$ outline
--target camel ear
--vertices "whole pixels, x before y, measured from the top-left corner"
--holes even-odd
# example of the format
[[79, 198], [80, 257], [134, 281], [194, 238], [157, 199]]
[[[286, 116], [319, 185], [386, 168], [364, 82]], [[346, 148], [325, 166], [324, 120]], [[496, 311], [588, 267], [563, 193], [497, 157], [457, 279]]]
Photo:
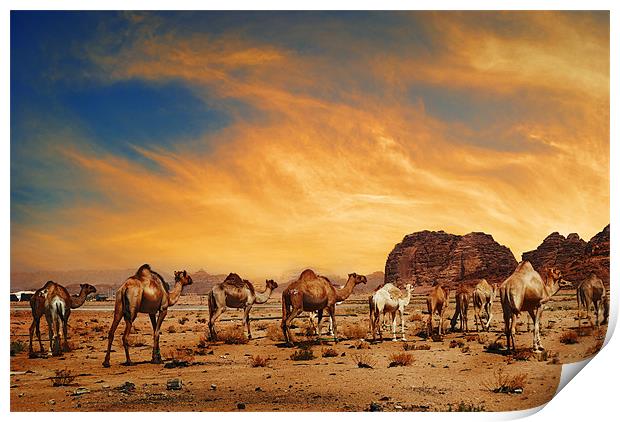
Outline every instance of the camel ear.
[[187, 276], [187, 273], [185, 269], [183, 272], [184, 277], [185, 276]]

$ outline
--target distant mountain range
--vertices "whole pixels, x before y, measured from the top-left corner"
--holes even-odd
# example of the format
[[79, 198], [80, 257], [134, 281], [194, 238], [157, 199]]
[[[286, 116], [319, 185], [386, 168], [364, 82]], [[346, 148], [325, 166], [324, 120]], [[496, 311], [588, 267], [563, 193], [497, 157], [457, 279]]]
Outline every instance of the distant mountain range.
[[[11, 291], [30, 290], [35, 290], [44, 285], [47, 280], [52, 280], [63, 285], [72, 293], [76, 293], [80, 291], [79, 283], [86, 283], [93, 284], [100, 293], [107, 293], [121, 285], [128, 277], [135, 273], [136, 269], [114, 269], [112, 270], [77, 270], [57, 271], [11, 272]], [[228, 274], [211, 274], [201, 269], [191, 275], [194, 283], [185, 290], [186, 293], [205, 294], [209, 292], [215, 284], [222, 282]], [[367, 275], [368, 284], [356, 287], [356, 292], [372, 291], [384, 282], [384, 274], [380, 270]], [[280, 284], [276, 291], [282, 291], [290, 282], [294, 281], [304, 269], [287, 271], [275, 280]], [[339, 275], [325, 274], [328, 272], [315, 269], [317, 273], [326, 275], [335, 285], [344, 285], [347, 279]], [[266, 277], [251, 280], [259, 290], [263, 290]], [[168, 283], [173, 283], [173, 275], [162, 271], [160, 273]]]

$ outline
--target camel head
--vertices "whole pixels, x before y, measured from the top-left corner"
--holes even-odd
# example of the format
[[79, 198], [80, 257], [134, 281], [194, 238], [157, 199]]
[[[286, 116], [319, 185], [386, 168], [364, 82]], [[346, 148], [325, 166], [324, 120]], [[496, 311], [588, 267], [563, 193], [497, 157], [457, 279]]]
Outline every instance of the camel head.
[[405, 286], [406, 291], [409, 293], [411, 293], [413, 289], [413, 285], [411, 283], [407, 283]]
[[194, 282], [193, 281], [191, 277], [187, 272], [188, 271], [182, 270], [184, 271], [176, 271], [174, 272], [175, 278], [175, 283], [181, 283], [182, 286], [186, 286], [190, 285]]
[[85, 292], [85, 296], [88, 297], [88, 295], [96, 293], [96, 291], [97, 291], [95, 287], [89, 284], [80, 284], [81, 291], [80, 294], [83, 290]]
[[353, 280], [355, 284], [355, 285], [363, 283], [364, 284], [368, 283], [367, 282], [367, 280], [366, 276], [362, 275], [359, 275], [355, 273], [352, 273], [348, 275], [348, 281], [346, 282]]
[[266, 279], [266, 286], [267, 288], [271, 288], [271, 290], [275, 290], [278, 286], [277, 282], [273, 281], [275, 280], [268, 279], [267, 281]]
[[561, 270], [554, 268], [548, 268], [546, 271], [546, 283], [549, 289], [554, 293], [558, 291], [559, 289], [564, 288], [572, 287], [572, 283], [568, 281], [563, 279], [563, 276]]

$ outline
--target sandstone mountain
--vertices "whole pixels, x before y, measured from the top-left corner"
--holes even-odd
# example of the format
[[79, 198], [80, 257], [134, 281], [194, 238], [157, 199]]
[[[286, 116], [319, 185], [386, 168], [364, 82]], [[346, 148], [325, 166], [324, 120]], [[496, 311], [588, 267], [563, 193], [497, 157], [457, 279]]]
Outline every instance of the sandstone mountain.
[[566, 238], [556, 232], [549, 235], [536, 250], [523, 253], [522, 258], [530, 261], [536, 270], [541, 271], [547, 267], [558, 267], [564, 274], [565, 278], [576, 284], [583, 280], [593, 272], [599, 276], [605, 284], [609, 284], [610, 252], [609, 244], [610, 238], [610, 225], [607, 225], [603, 230], [594, 236], [587, 243], [576, 234], [569, 234]]
[[435, 281], [447, 283], [455, 283], [478, 278], [485, 278], [490, 282], [503, 281], [516, 268], [517, 262], [510, 249], [496, 242], [491, 235], [479, 232], [470, 233], [462, 236], [447, 233], [443, 231], [422, 231], [404, 236], [402, 241], [395, 246], [388, 256], [385, 268], [385, 281], [401, 285], [410, 282], [415, 282], [419, 286], [431, 284]]

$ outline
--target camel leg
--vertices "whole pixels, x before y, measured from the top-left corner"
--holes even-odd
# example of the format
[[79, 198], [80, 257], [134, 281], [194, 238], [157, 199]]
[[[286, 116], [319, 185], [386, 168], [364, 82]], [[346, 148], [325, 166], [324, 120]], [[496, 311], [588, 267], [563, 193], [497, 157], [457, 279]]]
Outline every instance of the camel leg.
[[44, 351], [44, 347], [41, 339], [40, 324], [40, 318], [38, 318], [36, 324], [36, 336], [37, 336], [40, 348], [40, 352], [43, 353]]
[[492, 318], [492, 304], [491, 302], [487, 302], [486, 304], [485, 302], [485, 310], [487, 314], [487, 320], [485, 326], [486, 330], [489, 331]]
[[319, 310], [318, 310], [316, 314], [317, 318], [317, 324], [315, 330], [317, 337], [320, 337], [322, 332], [323, 314], [323, 309]]
[[215, 323], [218, 318], [227, 310], [226, 306], [221, 306], [216, 309], [211, 316], [209, 322], [209, 327], [211, 339], [212, 341], [216, 341], [217, 339], [217, 334], [215, 330]]
[[337, 325], [335, 317], [335, 305], [330, 305], [332, 306], [327, 307], [328, 312], [332, 322], [333, 328], [333, 334], [334, 342], [338, 342], [337, 331]]
[[593, 300], [594, 311], [596, 323], [596, 326], [599, 327], [599, 309], [600, 301], [598, 300]]
[[290, 331], [290, 324], [294, 318], [298, 316], [302, 312], [302, 308], [293, 308], [286, 318], [283, 321], [282, 325], [285, 341], [289, 345], [293, 345], [291, 332]]
[[404, 307], [401, 307], [399, 310], [401, 321], [401, 336], [403, 341], [406, 341], [405, 327], [404, 322]]
[[128, 339], [131, 331], [132, 325], [132, 319], [126, 319], [125, 322], [125, 329], [123, 334], [122, 341], [125, 353], [126, 358], [126, 362], [122, 365], [129, 366], [133, 365], [132, 364], [129, 353], [129, 344]]
[[396, 315], [395, 310], [394, 312], [390, 312], [390, 315], [392, 319], [392, 331], [393, 337], [392, 341], [397, 341], [396, 332], [396, 326], [397, 322], [396, 319]]
[[443, 335], [444, 316], [445, 310], [445, 306], [441, 305], [439, 309], [440, 320], [438, 330], [438, 334], [439, 336]]
[[112, 323], [108, 335], [108, 344], [103, 364], [102, 363], [103, 367], [110, 367], [110, 355], [115, 332], [122, 318], [122, 310], [120, 306], [117, 308], [115, 305], [115, 310]]
[[[33, 336], [35, 331], [35, 327], [38, 327], [38, 322], [39, 322], [37, 318], [33, 318], [29, 331], [29, 356], [32, 357], [34, 356], [33, 345]], [[40, 335], [39, 337], [39, 342], [40, 340]]]
[[157, 364], [162, 362], [160, 349], [159, 344], [160, 333], [162, 324], [167, 314], [167, 309], [162, 309], [159, 313], [157, 318], [157, 322], [154, 331], [153, 338], [153, 342], [152, 363]]
[[431, 313], [430, 312], [427, 324], [427, 330], [428, 338], [432, 337], [433, 327], [433, 314]]
[[539, 336], [540, 334], [539, 329], [540, 329], [538, 312], [540, 308], [539, 308], [529, 311], [528, 312], [528, 313], [532, 319], [534, 327], [533, 328], [533, 351], [537, 351], [543, 348], [540, 347], [540, 340]]
[[248, 337], [248, 339], [252, 339], [252, 336], [250, 326], [250, 319], [249, 315], [251, 310], [251, 305], [244, 307], [244, 323], [246, 326]]
[[53, 318], [53, 356], [61, 356], [60, 337], [60, 317], [54, 309]]
[[70, 309], [68, 306], [66, 312], [62, 319], [63, 331], [63, 351], [67, 352], [71, 351], [68, 343], [68, 322], [70, 314]]
[[[503, 312], [504, 322], [504, 333], [506, 337], [506, 346], [509, 353], [511, 349], [511, 340], [513, 329], [514, 329], [513, 324], [513, 319], [509, 312], [504, 308]], [[512, 338], [512, 342], [514, 346], [514, 338]]]

